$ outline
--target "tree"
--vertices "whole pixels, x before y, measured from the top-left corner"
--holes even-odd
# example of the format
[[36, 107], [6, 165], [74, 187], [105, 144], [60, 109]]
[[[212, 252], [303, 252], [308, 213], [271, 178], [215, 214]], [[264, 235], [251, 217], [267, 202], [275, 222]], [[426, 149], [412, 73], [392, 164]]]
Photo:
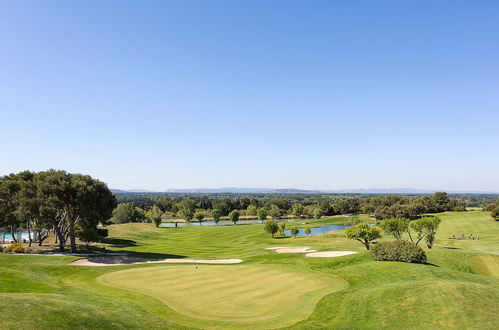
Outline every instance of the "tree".
[[351, 217], [350, 220], [351, 225], [356, 225], [364, 222], [363, 221], [363, 220], [356, 215], [355, 215]]
[[274, 235], [278, 232], [279, 228], [277, 222], [274, 220], [266, 220], [265, 223], [264, 228], [265, 232], [266, 232], [272, 235], [273, 239], [274, 237]]
[[318, 207], [314, 209], [313, 214], [314, 218], [319, 219], [322, 217], [323, 213], [323, 210], [322, 212], [321, 208]]
[[292, 228], [290, 232], [291, 232], [291, 233], [296, 239], [297, 234], [298, 236], [299, 230], [296, 228]]
[[99, 239], [99, 237], [96, 229], [91, 227], [81, 228], [77, 230], [76, 234], [78, 239], [83, 242], [84, 242], [87, 247], [89, 246], [91, 242], [97, 242]]
[[196, 212], [194, 216], [197, 221], [198, 219], [198, 221], [201, 226], [202, 223], [203, 218], [204, 220], [204, 213], [203, 213], [199, 211], [197, 212]]
[[254, 205], [250, 204], [247, 208], [247, 214], [251, 216], [256, 216], [257, 214], [257, 207]]
[[239, 219], [240, 214], [239, 211], [235, 210], [234, 210], [230, 212], [228, 216], [230, 221], [232, 221], [235, 225]]
[[366, 204], [361, 207], [361, 212], [365, 214], [370, 215], [375, 212], [376, 208], [371, 204]]
[[53, 221], [53, 226], [58, 237], [60, 249], [64, 250], [66, 239], [70, 239], [71, 252], [76, 253], [76, 230], [79, 228], [83, 230], [89, 227], [95, 229], [99, 223], [103, 223], [110, 218], [116, 205], [116, 198], [107, 187], [104, 183], [87, 175], [75, 174], [71, 174], [64, 171], [49, 170], [51, 171], [40, 172], [35, 175], [33, 179], [37, 186], [37, 197], [44, 201], [43, 210], [43, 214], [49, 215]]
[[117, 205], [117, 207], [113, 210], [112, 215], [111, 221], [114, 223], [119, 224], [135, 222], [139, 222], [138, 221], [140, 217], [140, 213], [135, 206], [131, 203], [122, 203]]
[[435, 239], [435, 235], [440, 223], [441, 223], [441, 219], [437, 217], [426, 217], [413, 221], [410, 225], [412, 229], [416, 232], [417, 237], [416, 246], [424, 238], [428, 248], [431, 249], [433, 245]]
[[311, 228], [310, 227], [306, 227], [304, 231], [304, 232], [307, 236], [310, 235], [311, 231]]
[[159, 207], [155, 205], [153, 205], [153, 207], [145, 213], [145, 215], [151, 222], [155, 224], [156, 227], [159, 227], [162, 221], [162, 217], [163, 213]]
[[492, 218], [493, 218], [497, 221], [499, 221], [499, 207], [494, 207], [496, 208], [492, 209], [491, 214]]
[[278, 222], [279, 229], [279, 233], [281, 236], [285, 236], [285, 232], [284, 234], [286, 227], [286, 223], [284, 222], [280, 222], [279, 224]]
[[353, 239], [358, 241], [362, 243], [368, 251], [370, 248], [370, 244], [372, 241], [382, 237], [379, 229], [373, 226], [369, 226], [366, 224], [359, 224], [355, 226], [349, 227], [345, 230], [345, 234], [348, 239]]
[[401, 218], [389, 218], [391, 219], [386, 219], [382, 221], [380, 225], [383, 230], [389, 235], [392, 235], [395, 239], [399, 240], [402, 239], [403, 233], [408, 231], [409, 227], [409, 222], [411, 222], [407, 219]]
[[448, 205], [450, 201], [450, 198], [449, 198], [447, 193], [445, 192], [435, 192], [432, 197], [432, 199], [435, 203], [437, 207], [439, 212], [448, 210]]
[[195, 202], [192, 200], [188, 198], [184, 199], [180, 202], [177, 205], [179, 212], [184, 219], [189, 222], [189, 221], [193, 219], [195, 211]]
[[221, 214], [222, 212], [218, 209], [213, 209], [211, 213], [212, 215], [213, 220], [218, 226], [219, 220], [220, 222]]
[[292, 207], [292, 214], [296, 217], [298, 218], [302, 216], [304, 210], [304, 206], [300, 203], [294, 203]]
[[262, 221], [262, 224], [263, 222], [267, 217], [268, 213], [267, 212], [264, 208], [260, 208], [259, 210], [258, 208], [257, 214], [258, 220]]
[[280, 218], [282, 213], [280, 208], [275, 204], [272, 204], [270, 208], [269, 215], [275, 220]]
[[0, 227], [9, 228], [13, 242], [18, 242], [15, 233], [25, 220], [28, 224], [28, 229], [30, 228], [29, 223], [29, 216], [27, 211], [22, 206], [23, 196], [21, 196], [21, 192], [26, 181], [32, 180], [33, 174], [27, 171], [16, 174], [11, 174], [0, 178]]

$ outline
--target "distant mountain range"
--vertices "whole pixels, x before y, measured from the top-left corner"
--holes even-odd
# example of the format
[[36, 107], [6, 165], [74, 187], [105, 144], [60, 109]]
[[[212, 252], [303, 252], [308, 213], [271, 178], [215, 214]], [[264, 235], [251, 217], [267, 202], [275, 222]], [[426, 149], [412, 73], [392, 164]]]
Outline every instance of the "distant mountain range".
[[[117, 194], [124, 193], [165, 193], [188, 194], [205, 194], [224, 193], [247, 194], [301, 194], [299, 193], [308, 194], [344, 194], [348, 193], [357, 194], [431, 194], [439, 190], [431, 190], [407, 188], [389, 188], [357, 189], [325, 190], [310, 190], [286, 188], [282, 189], [260, 188], [223, 187], [225, 188], [207, 188], [185, 189], [168, 189], [164, 191], [155, 191], [140, 189], [120, 190], [122, 189], [111, 189], [111, 191]], [[446, 191], [450, 193], [473, 193], [477, 194], [484, 193], [490, 193], [495, 194], [499, 192], [475, 191]]]

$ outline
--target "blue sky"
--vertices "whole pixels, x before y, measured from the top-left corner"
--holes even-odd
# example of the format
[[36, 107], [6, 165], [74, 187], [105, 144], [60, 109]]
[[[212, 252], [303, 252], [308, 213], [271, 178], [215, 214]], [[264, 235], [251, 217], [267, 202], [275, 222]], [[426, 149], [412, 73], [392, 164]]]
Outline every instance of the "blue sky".
[[499, 191], [499, 2], [493, 1], [185, 1], [0, 1], [0, 175], [25, 169], [38, 170], [53, 168], [90, 174], [108, 183], [112, 188], [161, 190], [169, 188], [220, 187], [227, 186], [324, 189], [409, 187], [430, 189]]

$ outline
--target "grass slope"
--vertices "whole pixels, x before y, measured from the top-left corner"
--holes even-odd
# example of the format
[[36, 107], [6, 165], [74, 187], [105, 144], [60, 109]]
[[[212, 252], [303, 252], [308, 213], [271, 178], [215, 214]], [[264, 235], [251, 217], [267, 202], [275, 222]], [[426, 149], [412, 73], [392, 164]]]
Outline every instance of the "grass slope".
[[[273, 239], [263, 233], [263, 224], [215, 227], [156, 228], [148, 224], [132, 224], [111, 226], [107, 249], [154, 257], [242, 258], [242, 265], [204, 266], [209, 273], [201, 278], [192, 265], [133, 265], [110, 267], [79, 267], [66, 265], [72, 257], [0, 255], [0, 326], [19, 328], [133, 328], [236, 327], [235, 322], [242, 328], [286, 326], [303, 329], [316, 328], [351, 328], [467, 329], [471, 328], [498, 329], [497, 308], [499, 301], [498, 257], [499, 253], [499, 224], [482, 212], [440, 214], [442, 222], [434, 249], [427, 250], [429, 265], [373, 261], [358, 242], [346, 240], [341, 231], [314, 237]], [[282, 245], [307, 246], [320, 250], [353, 250], [361, 253], [338, 258], [306, 258], [301, 254], [277, 254], [263, 248]], [[333, 280], [318, 294], [312, 293], [313, 299], [307, 300], [308, 289], [324, 284], [324, 277]], [[451, 235], [479, 234], [482, 240], [450, 240]], [[345, 223], [346, 217], [311, 221], [311, 225], [325, 223]], [[279, 303], [282, 292], [297, 300], [294, 304]], [[223, 310], [222, 319], [208, 321], [199, 319], [199, 314], [206, 319]], [[308, 314], [297, 317], [296, 310], [287, 305], [297, 305]], [[240, 306], [242, 321], [231, 319]], [[338, 279], [343, 279], [348, 287], [338, 289]], [[248, 309], [254, 309], [254, 323], [250, 323], [251, 313]], [[259, 299], [242, 298], [251, 296], [253, 292]], [[118, 274], [133, 275], [130, 280]], [[283, 275], [283, 281], [274, 280]]]

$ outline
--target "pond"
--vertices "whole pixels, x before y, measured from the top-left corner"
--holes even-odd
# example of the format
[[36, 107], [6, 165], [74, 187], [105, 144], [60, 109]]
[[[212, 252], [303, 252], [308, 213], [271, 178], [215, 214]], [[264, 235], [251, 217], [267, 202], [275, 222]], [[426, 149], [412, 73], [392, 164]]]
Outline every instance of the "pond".
[[[311, 233], [307, 236], [304, 231], [306, 229], [302, 228], [299, 228], [299, 233], [295, 236], [299, 237], [308, 236], [313, 236], [323, 234], [330, 231], [339, 230], [343, 230], [351, 225], [341, 225], [332, 224], [328, 225], [322, 225], [318, 227], [311, 228]], [[291, 230], [285, 230], [285, 232], [284, 232], [286, 236], [294, 236], [292, 235], [291, 234]]]
[[[0, 233], [0, 242], [3, 243], [8, 242], [12, 240], [12, 236], [11, 233]], [[27, 232], [22, 232], [24, 233], [15, 233], [16, 239], [21, 240], [29, 240], [29, 236]], [[34, 240], [35, 235], [36, 234], [32, 233], [32, 237]]]

